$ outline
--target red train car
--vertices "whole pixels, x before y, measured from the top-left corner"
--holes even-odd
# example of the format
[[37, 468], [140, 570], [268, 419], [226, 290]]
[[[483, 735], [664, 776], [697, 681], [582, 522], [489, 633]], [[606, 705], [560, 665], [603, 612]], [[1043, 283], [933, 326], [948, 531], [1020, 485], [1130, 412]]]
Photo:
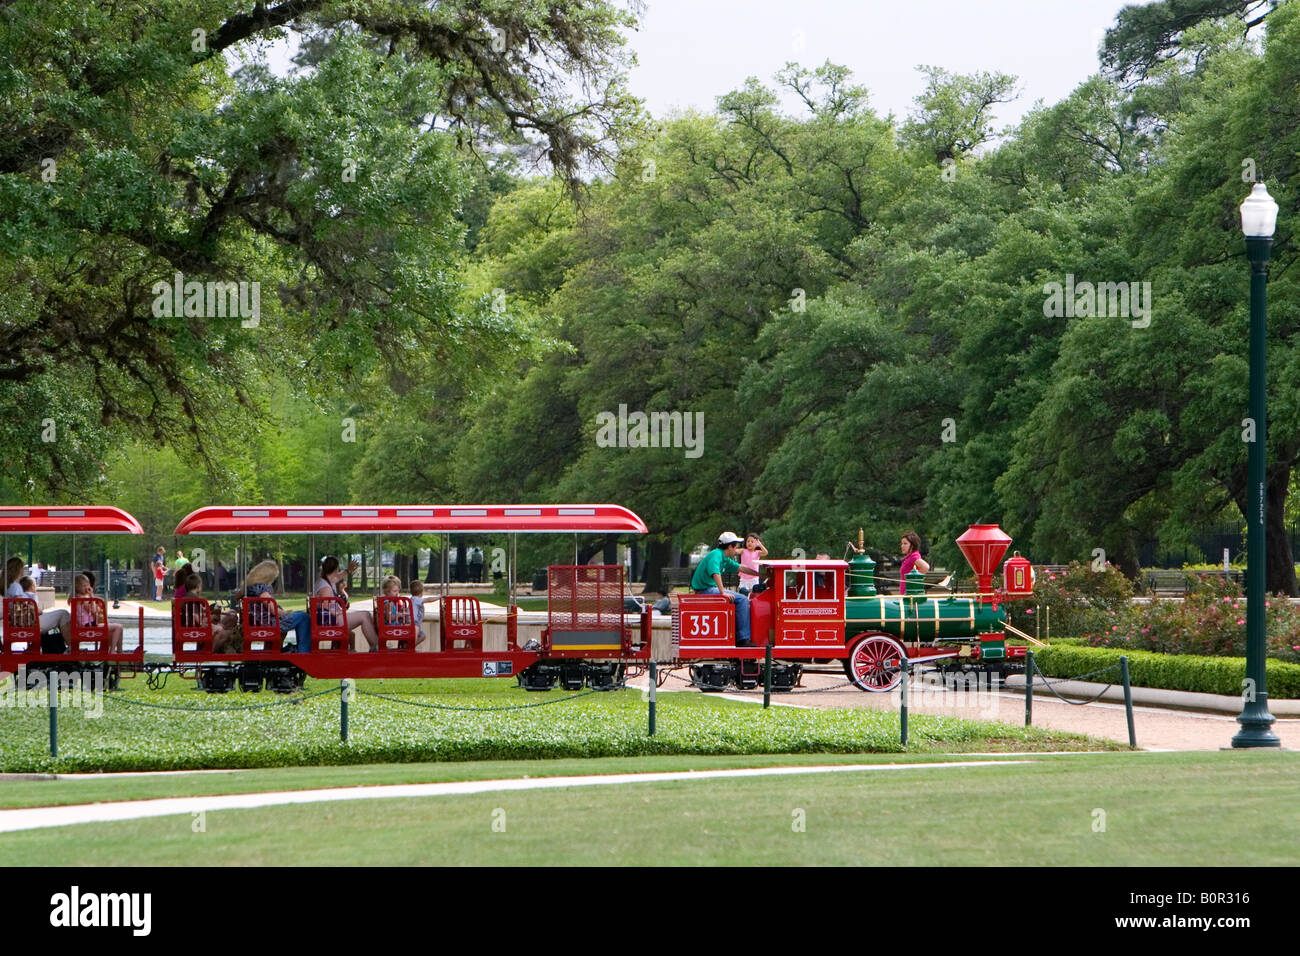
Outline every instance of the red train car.
[[[139, 639], [134, 650], [111, 647], [107, 608], [103, 597], [69, 597], [69, 637], [63, 649], [52, 651], [55, 633], [41, 634], [40, 611], [35, 600], [22, 597], [5, 597], [3, 604], [3, 628], [0, 634], [0, 673], [18, 673], [20, 669], [76, 671], [102, 669], [110, 673], [114, 683], [119, 672], [134, 673], [144, 662], [144, 611], [139, 612]], [[0, 535], [72, 535], [88, 535], [143, 534], [143, 529], [134, 517], [118, 508], [103, 506], [23, 506], [0, 508]], [[59, 633], [57, 643], [64, 643]]]

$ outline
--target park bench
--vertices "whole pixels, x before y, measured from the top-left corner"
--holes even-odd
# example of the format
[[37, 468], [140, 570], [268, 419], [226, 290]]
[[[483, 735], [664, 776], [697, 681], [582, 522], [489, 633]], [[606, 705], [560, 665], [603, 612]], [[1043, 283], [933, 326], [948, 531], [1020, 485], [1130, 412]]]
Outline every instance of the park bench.
[[[664, 590], [670, 592], [675, 588], [689, 588], [695, 568], [691, 567], [680, 567], [678, 568], [661, 568], [661, 580]], [[724, 586], [728, 589], [735, 590], [739, 584], [737, 573], [725, 573], [722, 575]]]

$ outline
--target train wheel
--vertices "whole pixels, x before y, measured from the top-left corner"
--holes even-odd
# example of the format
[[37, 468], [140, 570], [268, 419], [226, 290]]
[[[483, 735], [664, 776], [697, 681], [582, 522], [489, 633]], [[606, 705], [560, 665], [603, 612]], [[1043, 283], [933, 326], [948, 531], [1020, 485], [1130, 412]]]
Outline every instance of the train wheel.
[[870, 692], [890, 692], [902, 681], [902, 661], [906, 656], [904, 649], [894, 638], [884, 634], [864, 634], [856, 638], [849, 656], [844, 662], [845, 673], [859, 689]]

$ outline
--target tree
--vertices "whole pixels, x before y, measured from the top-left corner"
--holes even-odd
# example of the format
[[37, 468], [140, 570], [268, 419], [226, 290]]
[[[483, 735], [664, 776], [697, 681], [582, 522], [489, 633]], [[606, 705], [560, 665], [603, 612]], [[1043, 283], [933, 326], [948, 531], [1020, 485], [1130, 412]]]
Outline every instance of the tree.
[[[632, 18], [603, 2], [412, 3], [288, 0], [273, 6], [213, 0], [150, 7], [21, 2], [0, 7], [0, 58], [6, 63], [0, 112], [0, 276], [14, 292], [0, 308], [0, 381], [24, 386], [60, 372], [74, 377], [112, 433], [176, 443], [219, 475], [230, 437], [255, 410], [256, 369], [282, 368], [307, 393], [362, 382], [375, 367], [398, 370], [410, 349], [432, 350], [446, 363], [466, 362], [512, 333], [499, 318], [458, 313], [457, 264], [463, 227], [456, 217], [468, 185], [459, 145], [481, 151], [492, 136], [517, 144], [530, 134], [542, 138], [541, 156], [573, 186], [586, 166], [608, 158], [611, 138], [639, 115], [622, 87], [622, 27]], [[255, 43], [287, 36], [302, 39], [305, 70], [277, 78], [256, 58]], [[242, 311], [232, 318], [221, 293], [186, 300], [179, 310], [160, 292], [184, 281], [241, 283]], [[57, 461], [45, 448], [21, 458], [34, 464], [18, 476], [69, 494], [85, 491], [84, 478], [56, 466], [44, 471], [34, 463]], [[232, 73], [226, 54], [249, 58]], [[575, 101], [572, 80], [589, 92]]]
[[[1208, 20], [1229, 17], [1239, 22], [1244, 32], [1262, 23], [1281, 0], [1157, 0], [1150, 3], [1126, 6], [1117, 14], [1115, 26], [1107, 30], [1100, 53], [1102, 65], [1112, 77], [1133, 82], [1142, 81], [1158, 64], [1186, 54], [1189, 50], [1184, 41], [1189, 31]], [[1199, 61], [1201, 55], [1198, 51], [1194, 58]]]
[[966, 75], [954, 75], [937, 66], [920, 66], [919, 70], [928, 76], [927, 88], [915, 99], [918, 106], [917, 114], [905, 123], [903, 129], [904, 139], [921, 149], [938, 164], [958, 159], [989, 140], [994, 134], [990, 109], [994, 104], [1009, 102], [1014, 99], [1015, 77], [1003, 73], [981, 71]]

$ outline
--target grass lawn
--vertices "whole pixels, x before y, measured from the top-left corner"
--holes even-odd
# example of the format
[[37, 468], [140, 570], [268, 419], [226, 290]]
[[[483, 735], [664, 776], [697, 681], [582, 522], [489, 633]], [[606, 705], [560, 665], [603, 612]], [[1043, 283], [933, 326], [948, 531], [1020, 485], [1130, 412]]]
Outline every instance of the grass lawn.
[[[1300, 758], [1292, 752], [1171, 754], [1116, 753], [1028, 757], [1030, 765], [933, 768], [783, 777], [668, 782], [408, 799], [374, 800], [208, 812], [203, 832], [193, 832], [191, 815], [0, 834], [0, 854], [10, 865], [226, 864], [581, 864], [1158, 865], [1163, 866], [1294, 865], [1300, 858], [1300, 813], [1293, 808]], [[511, 771], [507, 765], [343, 768], [328, 773], [335, 783], [412, 781]], [[210, 791], [236, 784], [287, 782], [280, 771], [132, 781], [133, 793]], [[625, 771], [629, 761], [548, 762], [527, 765], [536, 773]], [[62, 795], [110, 781], [4, 784], [5, 799], [25, 788]], [[298, 785], [319, 784], [318, 771], [303, 770]], [[745, 758], [742, 763], [794, 763], [798, 757], [774, 760]], [[673, 765], [707, 758], [652, 758]]]
[[[750, 704], [685, 693], [660, 695], [656, 737], [647, 736], [647, 707], [639, 691], [627, 690], [571, 697], [564, 692], [527, 693], [506, 680], [404, 681], [361, 681], [358, 689], [400, 696], [394, 701], [361, 693], [350, 706], [350, 743], [339, 742], [339, 698], [336, 692], [291, 703], [270, 693], [210, 695], [194, 692], [192, 683], [172, 677], [165, 690], [148, 691], [139, 678], [102, 701], [102, 716], [89, 709], [61, 708], [58, 759], [48, 754], [48, 712], [39, 693], [23, 698], [33, 706], [0, 706], [0, 772], [190, 769], [438, 761], [579, 758], [684, 754], [822, 753], [884, 753], [900, 751], [897, 715], [865, 710], [816, 711], [785, 707], [761, 708]], [[1060, 732], [944, 717], [912, 716], [908, 749], [926, 752], [1116, 749], [1117, 745]], [[243, 708], [250, 704], [275, 704], [257, 709], [195, 712], [158, 707]], [[337, 689], [333, 682], [308, 681], [306, 691]], [[544, 704], [523, 709], [478, 711], [436, 708], [497, 708]]]

